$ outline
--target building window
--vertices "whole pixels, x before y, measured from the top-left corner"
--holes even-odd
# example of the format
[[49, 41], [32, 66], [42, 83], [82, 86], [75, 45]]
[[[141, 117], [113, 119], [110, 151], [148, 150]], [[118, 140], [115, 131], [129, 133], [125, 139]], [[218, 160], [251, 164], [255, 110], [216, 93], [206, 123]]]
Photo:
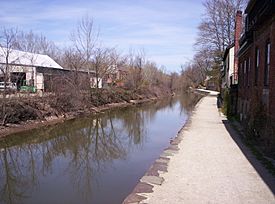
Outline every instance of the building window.
[[239, 63], [239, 68], [240, 68], [239, 72], [239, 76], [238, 79], [239, 77], [239, 82], [238, 83], [240, 87], [241, 88], [242, 88], [242, 84], [243, 72], [243, 62]]
[[264, 86], [268, 86], [269, 84], [269, 78], [270, 62], [270, 56], [271, 46], [270, 42], [267, 42], [265, 49], [265, 61], [264, 76]]
[[248, 31], [249, 29], [249, 17], [247, 14], [245, 17], [245, 31]]
[[243, 74], [244, 72], [243, 77], [243, 87], [246, 87], [246, 83], [247, 73], [247, 60], [244, 61], [243, 70]]
[[260, 56], [260, 52], [259, 48], [256, 48], [255, 57], [256, 55], [255, 60], [255, 83], [256, 87], [258, 83], [258, 74], [259, 70]]
[[248, 61], [248, 66], [247, 79], [247, 84], [249, 88], [250, 86], [250, 77], [249, 79], [250, 75], [251, 67], [251, 61], [249, 56]]

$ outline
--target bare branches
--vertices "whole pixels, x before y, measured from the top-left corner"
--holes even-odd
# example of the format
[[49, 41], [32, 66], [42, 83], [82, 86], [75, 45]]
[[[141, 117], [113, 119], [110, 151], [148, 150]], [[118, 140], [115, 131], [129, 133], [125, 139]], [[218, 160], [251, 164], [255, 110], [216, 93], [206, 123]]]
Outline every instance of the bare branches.
[[83, 56], [73, 48], [67, 48], [64, 52], [63, 61], [63, 65], [67, 68], [74, 71], [80, 71], [83, 66], [84, 64], [85, 66], [85, 60]]
[[[203, 4], [205, 8], [205, 13], [200, 24], [198, 28], [199, 31], [197, 40], [195, 44], [195, 47], [197, 51], [190, 66], [184, 67], [187, 69], [185, 73], [186, 77], [191, 81], [191, 84], [197, 84], [197, 82], [194, 78], [193, 74], [197, 75], [196, 79], [204, 80], [208, 75], [213, 79], [219, 80], [220, 70], [221, 63], [223, 54], [226, 48], [230, 45], [234, 43], [235, 20], [236, 12], [241, 9], [247, 4], [247, 0], [206, 0]], [[194, 72], [194, 69], [198, 71]]]
[[127, 82], [128, 87], [133, 89], [136, 90], [137, 90], [142, 86], [143, 82], [143, 73], [142, 71], [146, 62], [144, 50], [134, 51], [135, 50], [130, 50], [130, 52], [128, 55], [128, 70], [129, 72], [127, 76]]
[[1, 61], [0, 68], [1, 74], [0, 72], [1, 79], [4, 83], [3, 97], [2, 110], [2, 125], [5, 125], [7, 116], [6, 105], [7, 86], [7, 82], [8, 82], [10, 78], [9, 75], [11, 71], [10, 59], [10, 55], [16, 43], [17, 29], [12, 29], [2, 28], [0, 36], [0, 55]]
[[94, 52], [94, 49], [96, 45], [98, 38], [99, 33], [95, 31], [93, 19], [87, 15], [85, 15], [78, 23], [76, 28], [77, 29], [73, 31], [71, 35], [71, 39], [75, 48], [81, 55], [85, 56], [85, 60], [86, 64], [85, 65], [88, 72], [89, 73], [90, 73], [91, 67], [89, 62], [93, 59], [91, 59]]
[[36, 34], [31, 31], [27, 32], [19, 31], [16, 37], [16, 40], [14, 48], [19, 50], [28, 52], [40, 54], [44, 54], [48, 55], [53, 58], [56, 59], [59, 51], [57, 47], [53, 42], [48, 40], [46, 37], [41, 34], [40, 35]]
[[204, 47], [209, 47], [216, 52], [211, 52], [221, 58], [223, 53], [227, 46], [231, 45], [234, 41], [234, 36], [235, 16], [237, 11], [243, 8], [247, 0], [206, 0], [204, 4], [205, 10], [205, 14], [203, 19], [201, 23], [198, 28], [199, 34], [197, 41], [195, 45], [198, 49], [206, 48]]
[[118, 56], [114, 49], [106, 48], [96, 48], [94, 52], [93, 59], [92, 63], [93, 69], [95, 72], [96, 84], [96, 88], [99, 88], [101, 80], [108, 74], [110, 74], [114, 73], [114, 72], [117, 67], [116, 63], [118, 59]]
[[12, 28], [13, 29], [2, 28], [0, 36], [0, 45], [1, 53], [0, 51], [1, 62], [0, 69], [2, 73], [1, 74], [5, 83], [5, 85], [8, 80], [8, 76], [10, 69], [10, 63], [11, 65], [10, 59], [10, 55], [16, 44], [17, 30]]

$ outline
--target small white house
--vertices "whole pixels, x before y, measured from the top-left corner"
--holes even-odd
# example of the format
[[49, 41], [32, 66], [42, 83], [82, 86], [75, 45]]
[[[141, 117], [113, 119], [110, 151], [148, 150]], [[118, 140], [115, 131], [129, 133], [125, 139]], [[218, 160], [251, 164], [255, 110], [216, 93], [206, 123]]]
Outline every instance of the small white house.
[[[8, 82], [16, 83], [17, 89], [20, 89], [20, 87], [25, 85], [29, 86], [33, 86], [38, 91], [52, 91], [52, 84], [60, 85], [60, 76], [63, 77], [65, 76], [70, 77], [76, 72], [66, 69], [62, 67], [50, 57], [46, 55], [27, 52], [16, 50], [8, 50], [5, 48], [0, 47], [0, 82], [4, 82], [4, 74], [8, 75]], [[78, 71], [78, 75], [85, 81], [90, 79], [90, 88], [96, 88], [96, 81], [95, 72], [93, 71], [88, 72], [84, 69]], [[98, 84], [98, 88], [102, 88], [102, 79], [98, 78], [99, 82]], [[8, 55], [8, 69], [6, 73], [6, 58]]]
[[[90, 81], [91, 88], [101, 88], [103, 87], [102, 82], [102, 78], [98, 78], [98, 79], [96, 77], [92, 77], [91, 76]], [[98, 84], [97, 84], [97, 80], [98, 80]], [[96, 86], [98, 85], [98, 87]]]
[[222, 88], [230, 88], [230, 87], [234, 82], [233, 78], [234, 72], [234, 55], [235, 57], [234, 48], [234, 44], [228, 46], [225, 51], [223, 58], [223, 62], [222, 79]]
[[8, 75], [9, 81], [16, 83], [18, 88], [23, 85], [28, 85], [36, 87], [37, 91], [38, 90], [44, 91], [44, 74], [40, 72], [36, 69], [56, 69], [63, 70], [63, 68], [51, 58], [49, 56], [45, 55], [9, 49], [4, 48], [0, 47], [0, 81], [3, 81], [3, 76], [5, 71], [6, 63], [6, 57], [8, 60], [8, 69], [6, 74]]

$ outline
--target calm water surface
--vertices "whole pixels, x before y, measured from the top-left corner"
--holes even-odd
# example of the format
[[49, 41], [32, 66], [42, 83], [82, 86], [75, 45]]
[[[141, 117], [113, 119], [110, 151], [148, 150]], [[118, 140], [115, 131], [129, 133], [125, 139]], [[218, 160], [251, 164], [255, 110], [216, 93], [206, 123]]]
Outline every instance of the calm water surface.
[[184, 125], [188, 118], [188, 114], [198, 99], [196, 95], [184, 95], [184, 96], [166, 99], [137, 107], [130, 107], [111, 111], [91, 117], [73, 120], [53, 126], [14, 135], [8, 138], [0, 140], [0, 203], [55, 204], [85, 203], [108, 204], [121, 203], [126, 196], [130, 193], [152, 163], [169, 144], [170, 139], [174, 137], [179, 129]]

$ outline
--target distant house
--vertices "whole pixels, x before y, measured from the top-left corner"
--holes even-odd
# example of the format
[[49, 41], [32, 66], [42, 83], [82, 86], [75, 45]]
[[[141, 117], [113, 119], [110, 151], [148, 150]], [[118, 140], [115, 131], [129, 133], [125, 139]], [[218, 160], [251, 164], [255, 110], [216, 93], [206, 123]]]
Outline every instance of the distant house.
[[[237, 79], [235, 76], [236, 71], [235, 64], [235, 58], [236, 60], [235, 51], [235, 43], [227, 47], [227, 48], [224, 54], [223, 59], [222, 82], [221, 87], [222, 98], [229, 101], [225, 101], [227, 107], [226, 109], [227, 113], [225, 114], [230, 115], [235, 115], [237, 112], [237, 108], [238, 88], [237, 90], [238, 83]], [[227, 99], [225, 98], [228, 97]]]
[[[90, 79], [90, 82], [91, 88], [103, 88], [103, 82], [102, 78], [97, 78], [92, 76]], [[98, 83], [97, 81], [98, 79]]]
[[204, 82], [205, 85], [207, 90], [211, 90], [216, 91], [219, 89], [219, 85], [217, 79], [212, 77], [213, 76], [207, 76]]
[[127, 75], [127, 72], [125, 68], [121, 66], [120, 67], [116, 66], [113, 66], [113, 70], [104, 77], [104, 83], [103, 81], [105, 88], [106, 86], [108, 87], [112, 86], [123, 87], [125, 82], [125, 79]]
[[222, 82], [221, 89], [230, 88], [230, 86], [236, 83], [234, 80], [234, 65], [235, 51], [234, 53], [235, 44], [233, 44], [227, 47], [223, 57], [223, 63], [222, 78]]
[[239, 61], [239, 88], [238, 111], [241, 119], [250, 119], [254, 117], [253, 112], [260, 108], [262, 109], [261, 114], [263, 113], [274, 120], [275, 114], [275, 0], [250, 0], [245, 11], [246, 16], [245, 23], [245, 31], [240, 40]]

